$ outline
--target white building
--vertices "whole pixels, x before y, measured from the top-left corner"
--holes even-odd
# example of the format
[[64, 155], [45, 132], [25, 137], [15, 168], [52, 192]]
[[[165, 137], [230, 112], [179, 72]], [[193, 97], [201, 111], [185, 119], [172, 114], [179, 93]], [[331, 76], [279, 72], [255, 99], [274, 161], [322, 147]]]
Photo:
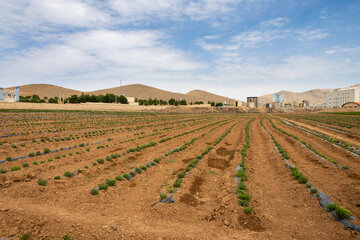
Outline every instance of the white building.
[[10, 102], [8, 103], [14, 102], [18, 102], [19, 100], [19, 89], [18, 87], [14, 89], [8, 89], [0, 88], [0, 102]]
[[351, 87], [347, 88], [341, 88], [330, 91], [324, 93], [324, 106], [325, 108], [329, 108], [342, 107], [342, 105], [348, 102], [360, 102], [360, 87]]

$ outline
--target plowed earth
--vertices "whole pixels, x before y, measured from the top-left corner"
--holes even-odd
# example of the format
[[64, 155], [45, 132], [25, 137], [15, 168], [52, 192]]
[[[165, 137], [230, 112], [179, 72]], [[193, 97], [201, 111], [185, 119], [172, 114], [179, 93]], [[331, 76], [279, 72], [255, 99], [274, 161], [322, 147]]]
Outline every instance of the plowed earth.
[[[37, 114], [25, 113], [1, 113], [3, 132], [26, 134], [1, 138], [0, 160], [10, 157], [22, 156], [48, 147], [52, 150], [77, 144], [75, 148], [0, 164], [0, 169], [10, 170], [13, 166], [20, 166], [21, 170], [0, 174], [0, 238], [18, 239], [21, 234], [28, 233], [35, 239], [59, 239], [67, 233], [74, 239], [268, 239], [358, 239], [359, 235], [343, 230], [343, 225], [333, 219], [332, 215], [323, 211], [317, 200], [308, 193], [304, 184], [299, 184], [291, 175], [268, 134], [260, 125], [260, 115], [193, 114], [125, 114], [119, 115], [107, 113], [57, 113]], [[360, 218], [360, 210], [356, 206], [360, 201], [359, 159], [343, 150], [292, 127], [286, 126], [273, 118], [277, 126], [311, 144], [321, 152], [350, 167], [347, 171], [340, 169], [318, 158], [293, 139], [273, 128], [268, 121], [264, 119], [264, 125], [291, 157], [290, 161], [316, 186], [330, 196], [332, 200], [351, 210], [356, 218]], [[248, 178], [245, 182], [251, 197], [250, 204], [254, 209], [251, 214], [244, 213], [244, 208], [238, 204], [235, 181], [236, 168], [241, 162], [241, 150], [245, 141], [245, 126], [252, 117], [257, 118], [250, 125], [250, 146], [245, 160]], [[173, 195], [174, 203], [159, 202], [159, 193], [164, 193], [193, 159], [213, 144], [236, 123], [230, 133], [218, 144], [183, 178], [181, 187]], [[116, 185], [100, 191], [98, 195], [91, 195], [90, 190], [107, 179], [114, 179], [118, 175], [126, 173], [159, 157], [161, 162], [129, 180], [117, 181]], [[38, 141], [46, 137], [62, 138], [70, 134], [79, 138], [56, 142]], [[184, 150], [165, 156], [172, 150], [197, 137], [199, 138]], [[127, 149], [150, 143], [157, 142], [155, 146], [124, 154]], [[59, 180], [54, 180], [54, 176], [62, 176], [66, 170], [74, 173], [81, 168], [82, 173], [69, 178], [63, 177]], [[79, 143], [90, 143], [102, 140], [107, 142], [80, 148]], [[119, 153], [121, 157], [109, 161], [105, 160], [112, 153]], [[26, 142], [26, 147], [12, 148], [10, 144]], [[46, 186], [37, 185], [38, 178], [49, 180]], [[95, 132], [93, 136], [83, 137], [83, 130]], [[92, 165], [98, 158], [103, 158], [104, 164]], [[57, 128], [66, 129], [55, 133], [45, 130]], [[161, 138], [174, 137], [170, 141], [160, 142]], [[23, 163], [29, 163], [29, 167], [22, 167]], [[98, 149], [99, 144], [105, 147]], [[53, 159], [60, 155], [60, 159]], [[53, 158], [49, 163], [48, 158]]]

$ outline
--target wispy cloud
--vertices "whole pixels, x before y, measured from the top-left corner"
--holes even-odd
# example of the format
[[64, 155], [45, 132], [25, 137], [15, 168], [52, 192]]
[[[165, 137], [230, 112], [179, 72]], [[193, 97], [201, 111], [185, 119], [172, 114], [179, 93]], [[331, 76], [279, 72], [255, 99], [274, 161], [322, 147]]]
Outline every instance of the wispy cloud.
[[325, 32], [321, 29], [304, 29], [302, 30], [297, 30], [296, 32], [299, 34], [298, 39], [299, 40], [310, 40], [321, 39], [326, 37], [330, 35], [329, 34]]
[[284, 17], [278, 17], [274, 19], [273, 19], [260, 23], [260, 25], [265, 26], [271, 26], [280, 27], [289, 22], [289, 19]]

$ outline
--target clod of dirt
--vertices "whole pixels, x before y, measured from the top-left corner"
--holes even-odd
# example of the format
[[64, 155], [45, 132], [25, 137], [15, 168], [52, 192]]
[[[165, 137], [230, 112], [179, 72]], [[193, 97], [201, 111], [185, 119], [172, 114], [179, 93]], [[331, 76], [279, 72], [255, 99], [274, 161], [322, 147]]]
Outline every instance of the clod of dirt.
[[204, 202], [201, 201], [196, 199], [193, 195], [187, 193], [181, 196], [179, 201], [186, 204], [187, 205], [194, 207], [198, 206], [204, 203]]
[[229, 167], [229, 162], [225, 159], [218, 158], [214, 158], [210, 157], [209, 159], [208, 157], [208, 166], [214, 168], [220, 169], [224, 169], [228, 167]]
[[221, 147], [217, 149], [216, 152], [218, 155], [222, 156], [226, 156], [230, 154], [231, 152], [231, 151], [223, 147]]
[[240, 214], [238, 218], [238, 224], [250, 230], [259, 232], [265, 230], [265, 228], [262, 223], [261, 221], [256, 215], [252, 214], [250, 215], [243, 213], [244, 214]]
[[200, 188], [201, 185], [203, 184], [204, 180], [202, 177], [195, 177], [195, 179], [192, 183], [191, 187], [190, 188], [190, 193], [192, 194], [196, 194], [201, 191]]

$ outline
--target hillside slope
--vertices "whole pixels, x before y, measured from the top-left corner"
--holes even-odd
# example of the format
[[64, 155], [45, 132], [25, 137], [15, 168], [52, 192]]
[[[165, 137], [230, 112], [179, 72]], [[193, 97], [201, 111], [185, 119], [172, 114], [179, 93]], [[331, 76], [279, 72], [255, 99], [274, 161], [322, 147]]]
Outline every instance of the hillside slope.
[[[62, 94], [63, 94], [65, 98], [70, 96], [74, 94], [80, 95], [81, 93], [82, 92], [76, 90], [65, 88], [58, 86], [47, 84], [28, 84], [30, 85], [25, 85], [19, 86], [20, 90], [20, 95], [23, 96], [28, 96], [36, 94], [37, 96], [38, 94], [40, 98], [46, 97], [45, 96], [49, 98], [52, 97], [58, 96], [58, 97]], [[16, 87], [11, 87], [12, 90]]]
[[[302, 100], [306, 100], [310, 101], [310, 104], [322, 104], [323, 102], [323, 96], [325, 91], [328, 91], [328, 89], [313, 89], [315, 90], [311, 90], [303, 92], [298, 93], [289, 91], [283, 91], [277, 92], [283, 95], [283, 98], [284, 102], [290, 102], [297, 101], [297, 99], [300, 103]], [[272, 94], [267, 94], [260, 97], [259, 98], [259, 102], [260, 104], [271, 103], [272, 101]]]

